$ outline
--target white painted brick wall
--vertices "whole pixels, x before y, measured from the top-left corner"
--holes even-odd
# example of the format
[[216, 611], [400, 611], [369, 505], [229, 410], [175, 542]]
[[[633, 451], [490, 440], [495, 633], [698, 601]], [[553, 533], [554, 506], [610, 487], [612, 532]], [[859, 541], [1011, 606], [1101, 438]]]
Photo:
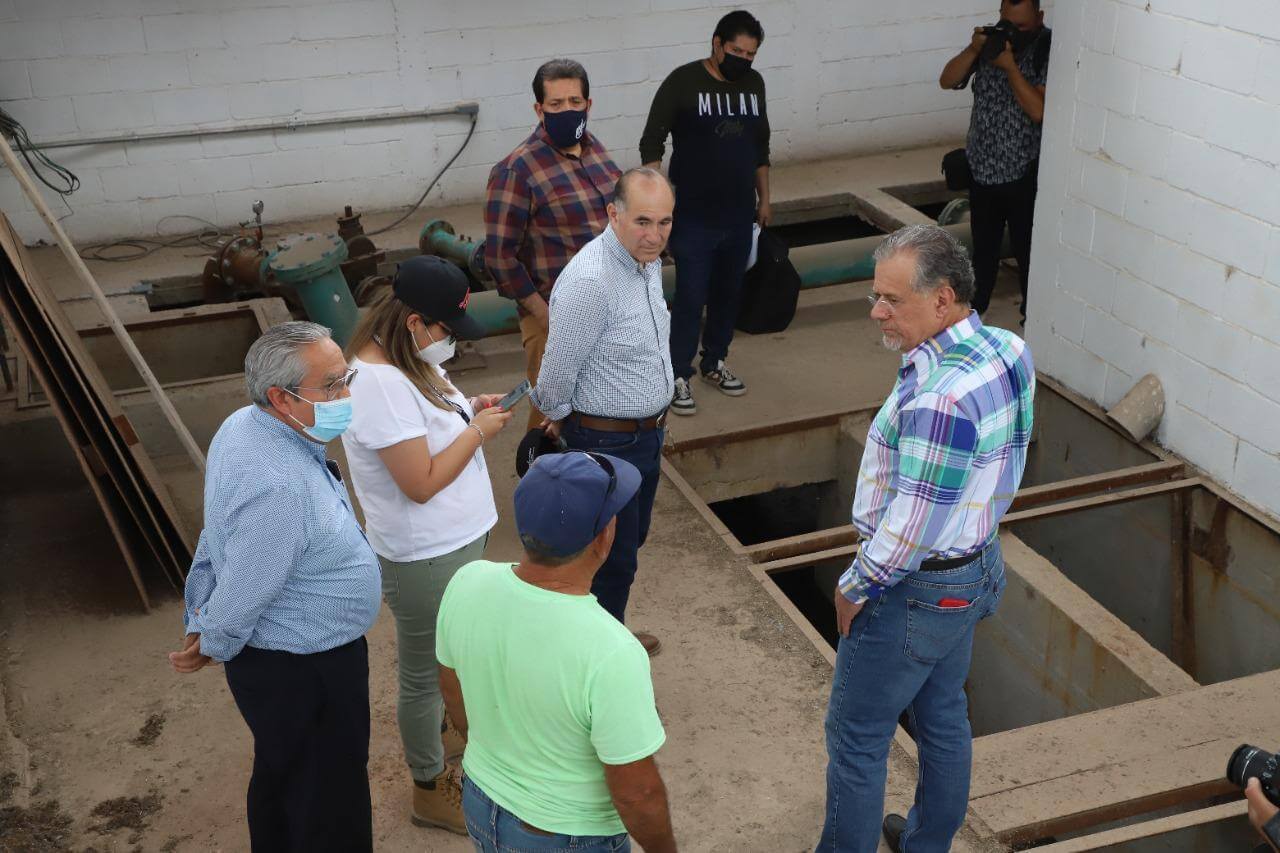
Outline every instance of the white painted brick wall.
[[[480, 102], [477, 133], [459, 161], [441, 181], [428, 204], [481, 199], [487, 173], [534, 125], [530, 79], [539, 62], [560, 54], [582, 60], [592, 77], [594, 105], [591, 125], [623, 167], [638, 164], [638, 140], [656, 86], [675, 66], [705, 55], [715, 21], [731, 7], [721, 0], [547, 0], [532, 4], [481, 0], [446, 5], [409, 0], [348, 0], [341, 2], [234, 0], [0, 0], [0, 101], [39, 141], [105, 134], [425, 108], [468, 99]], [[228, 226], [246, 218], [253, 198], [264, 198], [269, 219], [322, 215], [351, 202], [372, 209], [408, 204], [462, 141], [468, 121], [460, 117], [294, 133], [283, 131], [53, 152], [79, 173], [85, 188], [69, 202], [76, 213], [63, 223], [79, 242], [139, 233], [192, 200], [189, 212]], [[995, 0], [903, 0], [897, 3], [850, 3], [843, 0], [765, 0], [747, 6], [763, 21], [767, 36], [757, 64], [767, 80], [776, 162], [957, 141], [967, 128], [970, 94], [939, 91], [935, 82], [944, 62], [964, 45], [972, 27], [993, 20]], [[0, 170], [0, 201], [28, 241], [46, 237], [42, 224]]]
[[1189, 0], [1093, 0], [1057, 7], [1033, 252], [1030, 314], [1027, 333], [1040, 368], [1105, 406], [1113, 403], [1145, 372], [1155, 372], [1164, 384], [1167, 407], [1156, 438], [1269, 512], [1280, 515], [1280, 187], [1280, 23], [1273, 0], [1220, 4]]

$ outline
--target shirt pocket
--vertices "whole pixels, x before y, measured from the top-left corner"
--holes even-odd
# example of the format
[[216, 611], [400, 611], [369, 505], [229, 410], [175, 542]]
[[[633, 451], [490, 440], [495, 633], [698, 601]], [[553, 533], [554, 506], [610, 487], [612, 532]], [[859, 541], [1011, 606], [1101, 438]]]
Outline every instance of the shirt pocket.
[[581, 228], [589, 226], [589, 213], [588, 200], [578, 182], [566, 174], [558, 174], [548, 180], [543, 187], [539, 206], [533, 218], [541, 226], [551, 228]]

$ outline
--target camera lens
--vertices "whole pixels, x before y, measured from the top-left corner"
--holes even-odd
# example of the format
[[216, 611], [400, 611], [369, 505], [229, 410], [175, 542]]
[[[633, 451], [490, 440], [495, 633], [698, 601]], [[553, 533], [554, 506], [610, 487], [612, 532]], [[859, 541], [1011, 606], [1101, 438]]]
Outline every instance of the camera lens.
[[1267, 762], [1274, 756], [1264, 750], [1252, 745], [1242, 744], [1233, 753], [1228, 763], [1226, 775], [1227, 780], [1241, 788], [1245, 787], [1247, 780], [1252, 777], [1262, 777]]

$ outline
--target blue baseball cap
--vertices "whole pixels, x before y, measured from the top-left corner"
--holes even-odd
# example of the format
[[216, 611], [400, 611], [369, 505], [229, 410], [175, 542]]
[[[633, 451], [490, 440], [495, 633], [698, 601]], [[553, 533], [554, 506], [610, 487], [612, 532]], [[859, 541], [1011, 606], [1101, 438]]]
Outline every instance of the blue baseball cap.
[[607, 524], [636, 494], [641, 484], [641, 475], [634, 465], [621, 459], [593, 452], [569, 451], [536, 457], [517, 487], [514, 496], [516, 526], [521, 537], [531, 536], [555, 556], [568, 557], [583, 551]]

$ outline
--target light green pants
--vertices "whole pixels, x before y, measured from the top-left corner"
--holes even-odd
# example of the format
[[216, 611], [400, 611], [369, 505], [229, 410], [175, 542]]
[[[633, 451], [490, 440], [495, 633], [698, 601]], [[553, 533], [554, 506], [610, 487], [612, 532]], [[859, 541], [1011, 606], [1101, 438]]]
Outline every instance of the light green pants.
[[482, 558], [488, 537], [487, 533], [466, 546], [438, 557], [410, 562], [395, 562], [380, 556], [383, 594], [396, 619], [398, 651], [399, 693], [397, 715], [406, 760], [416, 781], [430, 781], [444, 769], [444, 754], [441, 737], [445, 709], [439, 688], [438, 665], [435, 648], [437, 615], [446, 586], [461, 566]]

